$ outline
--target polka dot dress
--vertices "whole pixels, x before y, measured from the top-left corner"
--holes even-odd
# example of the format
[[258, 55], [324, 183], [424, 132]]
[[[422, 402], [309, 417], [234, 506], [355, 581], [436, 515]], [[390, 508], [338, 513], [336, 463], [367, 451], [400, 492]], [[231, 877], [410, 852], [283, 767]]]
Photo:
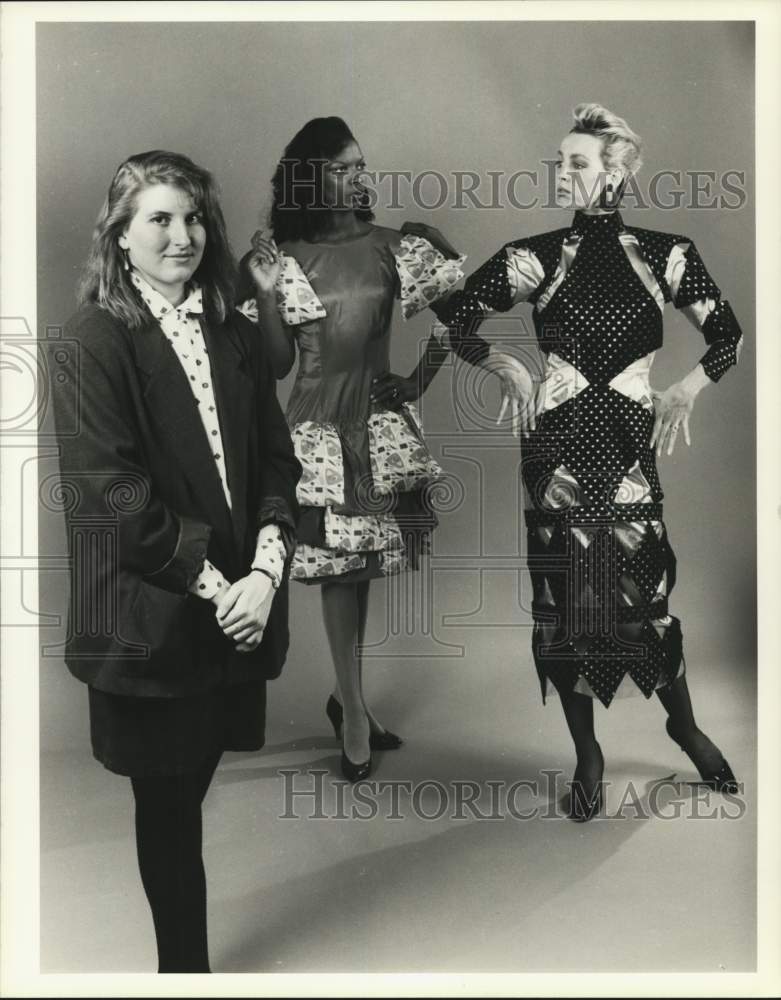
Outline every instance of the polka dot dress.
[[[578, 390], [542, 413], [535, 430], [523, 444], [522, 476], [531, 507], [526, 513], [534, 624], [532, 647], [544, 699], [551, 673], [569, 682], [573, 689], [609, 705], [626, 682], [649, 698], [655, 689], [674, 680], [684, 670], [680, 621], [668, 612], [668, 596], [675, 582], [676, 562], [662, 518], [662, 494], [650, 441], [654, 420], [654, 408], [611, 387], [610, 381], [663, 344], [662, 303], [671, 301], [698, 325], [709, 347], [701, 363], [713, 382], [737, 361], [742, 331], [690, 241], [681, 236], [625, 227], [619, 213], [591, 216], [576, 213], [572, 227], [508, 245], [480, 268], [438, 313], [458, 354], [473, 362], [486, 354], [489, 346], [475, 333], [480, 320], [493, 311], [505, 311], [517, 302], [505, 273], [508, 248], [520, 246], [535, 254], [545, 278], [524, 300], [541, 303], [533, 314], [539, 347], [577, 369]], [[620, 237], [631, 233], [657, 286], [654, 296], [635, 269]], [[671, 254], [685, 245], [684, 261], [673, 287], [666, 281]], [[626, 484], [641, 483], [641, 500]]]
[[[544, 696], [550, 672], [569, 678], [573, 688], [610, 704], [627, 674], [645, 696], [677, 676], [682, 660], [664, 656], [662, 634], [675, 621], [665, 613], [672, 549], [660, 547], [650, 514], [659, 517], [660, 490], [653, 455], [648, 446], [654, 418], [647, 407], [612, 388], [608, 383], [637, 359], [662, 345], [662, 317], [658, 305], [638, 277], [618, 237], [623, 230], [619, 215], [585, 216], [577, 215], [572, 235], [580, 238], [573, 264], [541, 314], [534, 316], [540, 328], [544, 322], [546, 346], [577, 369], [589, 384], [570, 399], [545, 413], [522, 461], [527, 494], [537, 498], [538, 522], [527, 526], [534, 591], [538, 592], [532, 646]], [[631, 535], [615, 498], [623, 481], [638, 461], [647, 484], [648, 518], [640, 510]], [[548, 513], [547, 527], [554, 532], [546, 542], [546, 499], [565, 473], [570, 491], [566, 509]], [[659, 631], [650, 623], [665, 620]]]
[[[180, 305], [175, 307], [135, 271], [131, 270], [130, 277], [175, 353], [189, 382], [196, 401], [203, 428], [210, 445], [228, 507], [232, 506], [209, 357], [198, 317], [203, 313], [202, 291], [197, 285]], [[281, 580], [285, 554], [284, 546], [278, 526], [270, 524], [264, 526], [259, 533], [255, 564], [268, 570], [277, 586]], [[212, 599], [229, 586], [222, 573], [207, 559], [200, 574], [190, 588], [192, 592], [205, 599]]]

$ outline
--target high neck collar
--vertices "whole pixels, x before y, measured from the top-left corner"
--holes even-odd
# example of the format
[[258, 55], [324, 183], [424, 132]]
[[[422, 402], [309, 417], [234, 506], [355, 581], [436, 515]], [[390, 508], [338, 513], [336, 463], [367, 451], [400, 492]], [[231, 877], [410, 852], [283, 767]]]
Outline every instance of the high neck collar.
[[587, 214], [581, 211], [576, 211], [571, 230], [583, 236], [599, 235], [605, 237], [616, 235], [623, 231], [624, 227], [620, 214], [617, 210], [603, 214]]
[[192, 313], [199, 314], [203, 312], [202, 290], [198, 283], [192, 280], [185, 286], [185, 298], [179, 305], [175, 306], [142, 277], [136, 269], [132, 268], [130, 272], [131, 281], [139, 291], [153, 316], [158, 322], [165, 316], [175, 312], [181, 315]]

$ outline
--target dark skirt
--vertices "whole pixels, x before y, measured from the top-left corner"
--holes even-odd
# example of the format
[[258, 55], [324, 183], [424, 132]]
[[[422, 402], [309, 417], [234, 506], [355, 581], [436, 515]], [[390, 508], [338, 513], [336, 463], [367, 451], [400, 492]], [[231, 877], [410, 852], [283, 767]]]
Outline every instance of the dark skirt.
[[132, 777], [172, 775], [196, 771], [210, 755], [224, 751], [257, 751], [263, 747], [265, 738], [266, 680], [261, 679], [229, 686], [225, 685], [203, 695], [181, 698], [145, 698], [112, 694], [89, 687], [89, 710], [93, 755], [110, 771]]
[[680, 621], [668, 611], [668, 596], [675, 583], [676, 562], [661, 515], [661, 504], [625, 504], [625, 519], [589, 519], [589, 508], [576, 505], [560, 515], [534, 510], [526, 512], [530, 572], [534, 594], [532, 647], [544, 702], [549, 677], [557, 676], [559, 684], [598, 699], [606, 708], [620, 691], [638, 690], [649, 699], [656, 689], [670, 684], [685, 671]]

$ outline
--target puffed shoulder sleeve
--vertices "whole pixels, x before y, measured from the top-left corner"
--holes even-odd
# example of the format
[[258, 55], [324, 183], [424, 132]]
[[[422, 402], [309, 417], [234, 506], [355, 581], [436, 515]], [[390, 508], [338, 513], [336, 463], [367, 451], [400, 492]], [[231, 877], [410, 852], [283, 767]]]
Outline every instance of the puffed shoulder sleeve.
[[[276, 284], [276, 302], [281, 319], [286, 325], [293, 326], [326, 317], [326, 311], [297, 260], [286, 252], [279, 251], [280, 272]], [[237, 310], [254, 323], [258, 323], [258, 311], [256, 299], [248, 294], [238, 294]], [[246, 263], [243, 259], [241, 267]]]
[[728, 369], [737, 363], [743, 341], [743, 334], [729, 303], [722, 298], [720, 289], [711, 278], [694, 244], [683, 239], [674, 245], [669, 255], [665, 273], [665, 280], [669, 288], [672, 301], [702, 333], [706, 342], [709, 346], [701, 361], [704, 371], [712, 381], [717, 382]]
[[466, 259], [465, 254], [453, 259], [447, 259], [426, 239], [412, 235], [402, 237], [399, 249], [393, 253], [399, 280], [402, 315], [405, 320], [430, 307], [452, 289], [464, 277], [461, 268]]
[[476, 334], [483, 319], [495, 313], [508, 311], [515, 305], [530, 298], [545, 280], [545, 273], [540, 260], [531, 248], [522, 244], [506, 244], [466, 280], [463, 290], [454, 291], [443, 304], [436, 306], [434, 310], [440, 322], [447, 327], [450, 344], [459, 356], [473, 364], [479, 363], [488, 352], [489, 344]]

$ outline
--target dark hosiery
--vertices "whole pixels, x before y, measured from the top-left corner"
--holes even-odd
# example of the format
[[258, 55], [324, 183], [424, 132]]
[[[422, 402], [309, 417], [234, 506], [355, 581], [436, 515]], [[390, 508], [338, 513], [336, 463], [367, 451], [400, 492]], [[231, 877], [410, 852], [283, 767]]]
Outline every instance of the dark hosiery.
[[197, 771], [180, 775], [131, 778], [135, 802], [136, 843], [141, 879], [151, 908], [156, 935], [160, 973], [191, 972], [209, 972], [206, 914], [206, 885], [202, 854], [202, 821], [201, 806], [221, 756], [215, 753]]
[[604, 768], [604, 760], [600, 746], [595, 736], [593, 698], [573, 691], [571, 678], [563, 672], [551, 670], [549, 676], [559, 694], [566, 721], [575, 746], [577, 763], [572, 782], [573, 797], [577, 798], [576, 807], [581, 806], [580, 811], [588, 811], [589, 805], [595, 803], [600, 789]]
[[681, 676], [669, 685], [657, 689], [656, 693], [668, 715], [668, 734], [685, 749], [702, 775], [718, 771], [724, 762], [721, 751], [696, 725], [689, 691], [685, 675]]

